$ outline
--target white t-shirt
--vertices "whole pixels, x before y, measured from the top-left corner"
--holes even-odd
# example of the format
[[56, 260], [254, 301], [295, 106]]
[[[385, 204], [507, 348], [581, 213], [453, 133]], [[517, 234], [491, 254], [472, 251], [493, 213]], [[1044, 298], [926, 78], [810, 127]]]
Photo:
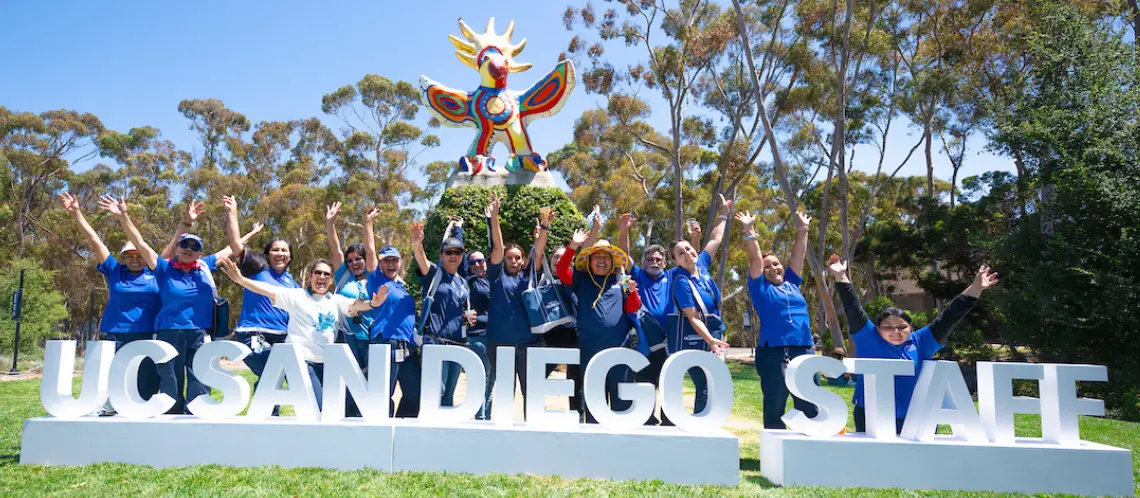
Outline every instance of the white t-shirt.
[[289, 313], [286, 342], [299, 345], [304, 359], [309, 362], [323, 363], [323, 345], [334, 343], [338, 322], [342, 316], [347, 316], [353, 300], [330, 292], [320, 295], [311, 294], [305, 289], [298, 288], [294, 289], [277, 289], [274, 306], [283, 309]]

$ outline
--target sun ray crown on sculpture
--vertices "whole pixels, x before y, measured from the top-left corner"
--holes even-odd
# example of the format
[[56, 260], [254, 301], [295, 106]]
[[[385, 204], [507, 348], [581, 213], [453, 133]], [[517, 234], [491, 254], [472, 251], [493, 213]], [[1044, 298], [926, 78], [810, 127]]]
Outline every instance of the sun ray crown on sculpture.
[[478, 132], [466, 155], [459, 159], [460, 170], [475, 176], [485, 171], [496, 173], [495, 159], [489, 155], [495, 144], [503, 142], [510, 148], [511, 156], [505, 165], [508, 173], [523, 169], [533, 172], [544, 172], [547, 166], [546, 160], [532, 149], [527, 127], [531, 120], [556, 114], [565, 103], [575, 84], [573, 63], [567, 59], [559, 62], [554, 69], [525, 91], [518, 92], [507, 90], [507, 75], [531, 69], [531, 63], [519, 63], [514, 60], [522, 51], [526, 43], [525, 39], [516, 44], [510, 43], [515, 23], [511, 21], [502, 36], [495, 33], [494, 18], [490, 18], [484, 33], [475, 33], [461, 18], [458, 22], [463, 38], [449, 34], [460, 62], [480, 72], [480, 85], [471, 92], [460, 91], [444, 86], [425, 76], [421, 76], [422, 100], [432, 114], [449, 127], [475, 127]]

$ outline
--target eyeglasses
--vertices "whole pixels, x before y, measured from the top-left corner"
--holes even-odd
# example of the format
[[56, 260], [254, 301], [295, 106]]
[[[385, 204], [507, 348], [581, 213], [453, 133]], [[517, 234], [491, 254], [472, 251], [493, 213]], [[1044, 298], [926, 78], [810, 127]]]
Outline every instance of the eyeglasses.
[[469, 264], [474, 265], [485, 264], [486, 260], [482, 258], [478, 258], [480, 259], [475, 259], [469, 260]]
[[446, 250], [448, 251], [444, 251], [444, 255], [449, 256], [459, 256], [463, 255], [463, 251], [459, 250]]
[[648, 257], [644, 260], [649, 263], [663, 263], [665, 262], [665, 258], [661, 257]]
[[349, 259], [346, 261], [350, 264], [353, 264], [365, 261], [365, 259], [363, 258], [358, 258], [360, 257], [356, 258]]
[[905, 331], [911, 327], [909, 325], [895, 326], [888, 326], [882, 325], [878, 327], [881, 330], [889, 332], [889, 331], [893, 331], [901, 333]]
[[313, 270], [311, 273], [315, 276], [331, 277], [333, 274], [330, 272], [322, 270]]
[[185, 240], [181, 242], [177, 245], [181, 248], [186, 249], [197, 252], [202, 250], [202, 245], [194, 240]]

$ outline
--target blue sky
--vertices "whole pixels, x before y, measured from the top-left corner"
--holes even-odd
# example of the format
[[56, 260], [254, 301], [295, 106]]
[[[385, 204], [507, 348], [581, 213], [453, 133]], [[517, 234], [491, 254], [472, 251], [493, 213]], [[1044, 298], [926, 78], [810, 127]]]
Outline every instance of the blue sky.
[[[0, 47], [4, 47], [0, 93], [0, 104], [14, 111], [40, 112], [65, 107], [97, 115], [107, 127], [124, 131], [143, 124], [158, 127], [166, 138], [186, 150], [201, 151], [184, 118], [177, 112], [178, 101], [188, 98], [217, 98], [253, 122], [318, 117], [335, 130], [341, 127], [340, 119], [320, 113], [320, 97], [371, 72], [416, 84], [421, 74], [461, 90], [477, 85], [479, 75], [459, 62], [446, 35], [459, 33], [455, 20], [460, 16], [480, 32], [489, 17], [494, 16], [500, 32], [512, 18], [516, 21], [515, 39], [528, 38], [527, 48], [516, 60], [535, 64], [530, 71], [512, 76], [510, 87], [523, 90], [551, 69], [572, 36], [560, 23], [567, 2], [554, 0], [461, 2], [447, 1], [299, 2], [119, 2], [37, 1], [0, 3]], [[559, 115], [531, 123], [531, 138], [537, 151], [546, 155], [572, 139], [572, 123], [582, 112], [603, 102], [579, 86]], [[471, 129], [435, 129], [443, 145], [420, 156], [424, 160], [457, 160], [473, 138]], [[995, 169], [1012, 171], [1012, 161], [983, 152], [984, 139], [974, 139], [960, 178]], [[893, 129], [887, 164], [897, 164], [918, 137], [918, 130], [897, 122]], [[870, 148], [856, 152], [857, 169], [873, 171], [877, 154]], [[925, 175], [920, 149], [901, 174]], [[947, 180], [951, 172], [945, 155], [936, 155], [936, 175]], [[610, 49], [607, 54], [617, 66], [630, 62], [628, 52]], [[664, 109], [651, 120], [663, 130], [668, 129]], [[92, 160], [75, 167], [81, 171], [98, 163]], [[495, 152], [502, 162], [508, 152], [500, 146]], [[418, 119], [422, 124], [428, 117], [425, 110]]]

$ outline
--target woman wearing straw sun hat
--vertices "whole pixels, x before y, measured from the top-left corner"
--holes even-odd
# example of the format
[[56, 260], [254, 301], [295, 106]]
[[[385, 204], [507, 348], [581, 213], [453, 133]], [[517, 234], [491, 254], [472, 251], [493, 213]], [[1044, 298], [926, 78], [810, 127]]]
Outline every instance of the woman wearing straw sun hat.
[[[577, 317], [581, 363], [585, 369], [592, 357], [605, 349], [623, 346], [629, 342], [636, 343], [637, 333], [629, 313], [635, 313], [641, 306], [636, 284], [627, 277], [625, 270], [629, 264], [629, 257], [622, 249], [603, 239], [581, 251], [580, 256], [578, 250], [588, 238], [586, 231], [578, 230], [574, 235], [566, 250], [556, 264], [556, 269], [559, 279], [572, 290], [578, 301]], [[621, 411], [629, 408], [630, 402], [617, 398], [617, 385], [633, 376], [627, 367], [615, 368], [607, 377], [606, 392], [612, 410]], [[588, 405], [585, 417], [588, 423], [596, 422]]]

